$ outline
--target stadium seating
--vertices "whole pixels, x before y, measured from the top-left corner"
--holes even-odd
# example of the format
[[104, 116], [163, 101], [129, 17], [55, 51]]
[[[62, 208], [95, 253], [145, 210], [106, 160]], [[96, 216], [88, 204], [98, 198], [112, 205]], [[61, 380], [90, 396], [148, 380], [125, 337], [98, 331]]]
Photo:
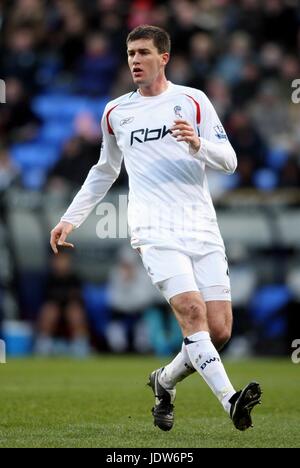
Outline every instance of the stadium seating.
[[73, 124], [68, 122], [59, 122], [55, 121], [55, 122], [52, 121], [45, 124], [42, 128], [39, 137], [39, 142], [42, 144], [47, 145], [49, 144], [55, 146], [56, 144], [58, 148], [61, 149], [62, 144], [73, 136], [74, 132]]
[[282, 246], [300, 249], [300, 209], [287, 209], [278, 213], [278, 227], [281, 239]]
[[43, 142], [39, 142], [16, 144], [10, 148], [12, 158], [16, 164], [20, 167], [21, 170], [23, 186], [28, 189], [38, 190], [42, 188], [45, 182], [48, 171], [55, 163], [59, 157], [59, 149], [57, 143], [47, 141]]
[[11, 154], [13, 159], [20, 167], [24, 169], [28, 168], [37, 167], [48, 169], [49, 167], [53, 166], [59, 157], [59, 153], [57, 148], [55, 144], [51, 145], [46, 145], [43, 143], [35, 143], [30, 143], [16, 144], [11, 147]]
[[86, 283], [83, 287], [83, 297], [89, 321], [89, 322], [97, 336], [100, 337], [105, 335], [105, 330], [110, 318], [110, 310], [108, 305], [107, 290], [105, 286]]
[[246, 211], [233, 211], [223, 211], [218, 213], [219, 225], [225, 244], [233, 244], [237, 243], [249, 248], [267, 248], [271, 247], [273, 242], [271, 226], [269, 224], [264, 214], [258, 210]]
[[267, 158], [266, 162], [269, 167], [275, 169], [276, 171], [280, 171], [284, 165], [288, 158], [288, 152], [286, 149], [278, 147], [274, 147], [276, 148], [270, 148], [267, 154]]
[[277, 186], [278, 182], [278, 177], [277, 175], [272, 169], [268, 168], [264, 168], [256, 171], [254, 175], [254, 184], [257, 189], [265, 191], [270, 191], [274, 190]]
[[286, 326], [286, 321], [284, 316], [280, 312], [283, 308], [290, 300], [292, 295], [288, 287], [281, 284], [273, 284], [269, 285], [263, 286], [256, 291], [250, 303], [250, 309], [253, 322], [257, 329], [258, 333], [260, 330], [261, 335], [267, 339], [273, 339], [284, 334]]
[[244, 307], [248, 302], [256, 286], [257, 282], [257, 276], [254, 264], [248, 264], [243, 263], [236, 265], [230, 266], [230, 271], [231, 289], [233, 305], [239, 307]]
[[45, 234], [39, 218], [35, 213], [30, 210], [26, 210], [14, 210], [10, 211], [8, 219], [9, 227], [11, 235], [11, 240], [19, 270], [24, 271], [43, 271], [47, 265], [47, 250], [45, 242]]
[[46, 121], [65, 122], [72, 122], [77, 114], [84, 111], [91, 111], [96, 117], [100, 119], [105, 106], [109, 99], [107, 96], [100, 99], [93, 99], [83, 96], [59, 94], [45, 94], [37, 96], [33, 99], [32, 106], [33, 110], [42, 118]]
[[[95, 283], [103, 282], [107, 276], [107, 270], [118, 248], [129, 240], [117, 238], [100, 238], [99, 234], [98, 224], [101, 218], [96, 209], [87, 219], [81, 227], [73, 232], [70, 237], [75, 245], [75, 266], [76, 270], [84, 281]], [[67, 206], [55, 205], [47, 202], [44, 206], [45, 225], [49, 231], [56, 225], [64, 212]], [[112, 191], [105, 197], [102, 203], [111, 203], [117, 209], [112, 211], [110, 220], [113, 226], [118, 224], [114, 214], [118, 215], [118, 191]], [[120, 215], [123, 219], [123, 224], [127, 226], [126, 212]], [[106, 221], [108, 219], [105, 214]]]

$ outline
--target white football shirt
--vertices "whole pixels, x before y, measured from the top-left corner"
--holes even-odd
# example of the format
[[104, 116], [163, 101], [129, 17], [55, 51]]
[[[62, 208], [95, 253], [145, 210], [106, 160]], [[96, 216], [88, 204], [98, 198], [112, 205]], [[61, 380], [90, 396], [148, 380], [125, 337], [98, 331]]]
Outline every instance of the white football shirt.
[[[177, 237], [185, 238], [198, 236], [215, 226], [218, 232], [215, 212], [209, 191], [205, 170], [206, 166], [232, 174], [237, 166], [236, 156], [219, 119], [210, 101], [202, 91], [169, 82], [167, 90], [157, 96], [145, 97], [138, 91], [124, 95], [108, 103], [103, 114], [102, 123], [103, 140], [99, 162], [92, 167], [84, 184], [62, 218], [77, 227], [81, 225], [95, 206], [105, 195], [119, 174], [123, 157], [129, 180], [128, 220], [133, 248], [148, 243], [169, 244]], [[200, 150], [195, 154], [191, 154], [189, 145], [184, 142], [178, 142], [172, 135], [170, 129], [173, 125], [175, 119], [183, 119], [188, 121], [199, 135], [201, 142]]]

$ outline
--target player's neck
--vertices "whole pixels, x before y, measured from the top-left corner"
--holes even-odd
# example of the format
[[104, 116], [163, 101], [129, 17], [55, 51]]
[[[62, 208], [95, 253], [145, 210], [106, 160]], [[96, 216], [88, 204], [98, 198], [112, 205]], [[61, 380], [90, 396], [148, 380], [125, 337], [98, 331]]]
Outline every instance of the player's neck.
[[156, 96], [162, 93], [168, 89], [169, 83], [165, 76], [164, 76], [154, 82], [151, 85], [147, 86], [143, 86], [139, 87], [139, 91], [142, 96], [146, 96], [147, 97], [152, 96]]

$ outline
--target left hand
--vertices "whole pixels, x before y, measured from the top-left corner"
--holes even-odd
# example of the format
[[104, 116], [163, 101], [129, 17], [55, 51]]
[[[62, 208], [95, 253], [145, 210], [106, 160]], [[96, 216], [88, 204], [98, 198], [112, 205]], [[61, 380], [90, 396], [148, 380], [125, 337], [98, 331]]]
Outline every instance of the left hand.
[[200, 138], [199, 138], [191, 124], [185, 120], [181, 119], [174, 120], [174, 125], [171, 127], [172, 135], [178, 142], [183, 141], [188, 143], [193, 153], [195, 153], [199, 151], [201, 144]]

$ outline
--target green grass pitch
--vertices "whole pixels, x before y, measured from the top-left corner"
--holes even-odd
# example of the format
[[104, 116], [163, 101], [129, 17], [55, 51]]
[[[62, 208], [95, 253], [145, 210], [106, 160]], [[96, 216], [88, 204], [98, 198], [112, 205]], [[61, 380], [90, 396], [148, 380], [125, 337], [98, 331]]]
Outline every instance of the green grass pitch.
[[263, 388], [263, 404], [253, 409], [254, 428], [243, 432], [237, 431], [214, 396], [197, 373], [177, 385], [175, 425], [171, 432], [163, 432], [153, 426], [150, 410], [153, 404], [152, 391], [145, 385], [149, 372], [163, 364], [167, 361], [151, 357], [129, 356], [104, 356], [84, 360], [52, 359], [47, 360], [37, 359], [9, 360], [7, 364], [0, 366], [0, 447], [43, 447], [170, 448], [235, 447], [300, 447], [300, 364], [293, 364], [289, 358], [278, 360], [248, 360], [237, 362], [225, 361], [225, 366], [236, 389], [256, 378]]

